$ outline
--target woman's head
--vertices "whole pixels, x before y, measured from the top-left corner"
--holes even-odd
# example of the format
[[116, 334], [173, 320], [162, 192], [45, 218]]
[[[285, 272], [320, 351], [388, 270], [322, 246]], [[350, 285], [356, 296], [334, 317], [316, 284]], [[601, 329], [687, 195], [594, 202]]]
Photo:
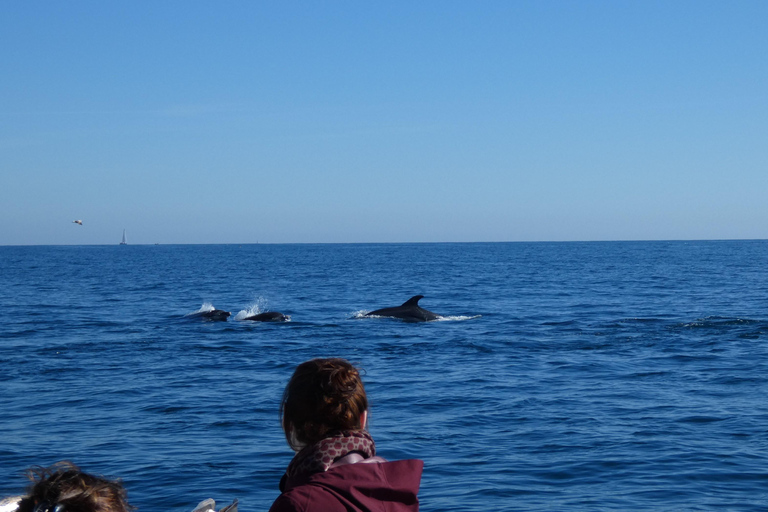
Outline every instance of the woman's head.
[[130, 512], [133, 508], [127, 503], [126, 492], [119, 481], [112, 481], [80, 471], [78, 467], [68, 462], [61, 462], [47, 468], [35, 467], [28, 470], [27, 474], [32, 483], [29, 488], [27, 496], [20, 503], [19, 512]]
[[368, 407], [367, 397], [358, 369], [344, 359], [333, 358], [329, 359], [315, 359], [302, 363], [297, 367], [284, 392], [280, 410], [286, 438], [290, 446], [297, 451], [304, 446], [318, 442], [330, 432], [338, 430], [355, 430], [364, 428], [365, 417]]

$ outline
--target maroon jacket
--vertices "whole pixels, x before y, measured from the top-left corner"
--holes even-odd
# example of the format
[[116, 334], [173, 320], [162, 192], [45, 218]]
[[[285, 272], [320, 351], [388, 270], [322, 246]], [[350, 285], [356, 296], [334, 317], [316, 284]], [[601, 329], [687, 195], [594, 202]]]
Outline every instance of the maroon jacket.
[[419, 506], [417, 495], [424, 462], [420, 460], [402, 460], [390, 462], [364, 463], [349, 464], [331, 467], [328, 471], [288, 478], [284, 478], [280, 485], [282, 493], [272, 505], [269, 512], [365, 512], [369, 511], [386, 512], [418, 512]]

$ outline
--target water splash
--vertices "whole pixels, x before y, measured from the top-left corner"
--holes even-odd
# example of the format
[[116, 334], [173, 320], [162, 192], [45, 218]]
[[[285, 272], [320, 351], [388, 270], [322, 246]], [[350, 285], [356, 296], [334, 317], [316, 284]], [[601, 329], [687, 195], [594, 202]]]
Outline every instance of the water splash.
[[215, 309], [212, 303], [206, 302], [202, 304], [202, 306], [198, 310], [187, 314], [184, 316], [190, 316], [212, 311]]
[[243, 320], [248, 317], [256, 315], [268, 311], [268, 301], [266, 298], [259, 296], [255, 302], [251, 304], [245, 309], [240, 311], [235, 315], [234, 320], [238, 321]]
[[[474, 315], [470, 316], [464, 315], [438, 315], [438, 318], [429, 322], [450, 321], [465, 321], [479, 318], [483, 315]], [[368, 310], [360, 310], [352, 313], [351, 315], [351, 319], [371, 318], [390, 318], [396, 320], [401, 320], [403, 319], [386, 316], [374, 315], [369, 315], [370, 311]]]
[[471, 316], [459, 315], [453, 316], [441, 316], [434, 321], [463, 321], [475, 319], [482, 317], [482, 315], [473, 315]]

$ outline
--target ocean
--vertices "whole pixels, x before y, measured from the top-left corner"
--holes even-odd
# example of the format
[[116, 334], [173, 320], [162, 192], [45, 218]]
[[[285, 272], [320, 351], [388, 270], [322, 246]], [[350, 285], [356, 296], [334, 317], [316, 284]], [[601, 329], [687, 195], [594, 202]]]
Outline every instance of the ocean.
[[[296, 365], [312, 357], [344, 357], [362, 367], [370, 402], [370, 429], [380, 455], [388, 459], [417, 458], [426, 461], [420, 495], [422, 511], [768, 511], [768, 241], [662, 242], [75, 246], [0, 246], [0, 497], [23, 492], [25, 468], [67, 459], [92, 472], [123, 479], [131, 503], [140, 509], [188, 512], [202, 499], [215, 498], [219, 506], [238, 498], [241, 512], [267, 510], [278, 494], [278, 482], [292, 456], [281, 431], [278, 410], [282, 391]], [[367, 311], [397, 305], [422, 293], [421, 306], [448, 318], [419, 324], [361, 316]], [[292, 315], [289, 323], [257, 323], [235, 320], [249, 312], [269, 310]], [[228, 322], [205, 322], [184, 316], [210, 306], [233, 312]]]

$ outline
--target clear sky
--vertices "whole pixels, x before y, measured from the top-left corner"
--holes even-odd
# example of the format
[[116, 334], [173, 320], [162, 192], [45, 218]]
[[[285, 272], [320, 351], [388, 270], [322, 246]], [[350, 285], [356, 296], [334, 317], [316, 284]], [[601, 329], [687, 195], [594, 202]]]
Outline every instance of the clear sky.
[[3, 0], [0, 11], [0, 244], [116, 244], [126, 228], [129, 243], [384, 242], [696, 239], [768, 238], [768, 1], [647, 0], [294, 2], [290, 1], [71, 1]]

